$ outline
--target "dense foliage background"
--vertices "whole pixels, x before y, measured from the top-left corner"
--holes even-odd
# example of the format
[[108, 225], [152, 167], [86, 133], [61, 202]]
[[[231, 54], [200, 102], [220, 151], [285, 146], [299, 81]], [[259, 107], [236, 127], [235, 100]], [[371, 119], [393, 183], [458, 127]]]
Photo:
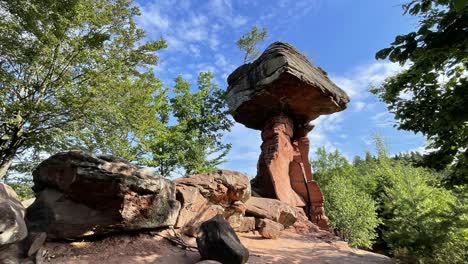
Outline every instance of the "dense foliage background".
[[312, 161], [315, 172], [314, 176], [320, 184], [325, 197], [325, 209], [332, 226], [341, 237], [349, 242], [351, 246], [371, 248], [413, 263], [466, 263], [468, 259], [468, 210], [466, 189], [459, 187], [451, 190], [445, 189], [442, 183], [443, 175], [433, 170], [413, 165], [414, 155], [400, 155], [392, 158], [388, 157], [383, 142], [377, 138], [376, 143], [379, 155], [375, 157], [368, 153], [364, 159], [357, 156], [352, 164], [337, 151], [329, 152], [320, 147], [317, 152], [317, 159]]

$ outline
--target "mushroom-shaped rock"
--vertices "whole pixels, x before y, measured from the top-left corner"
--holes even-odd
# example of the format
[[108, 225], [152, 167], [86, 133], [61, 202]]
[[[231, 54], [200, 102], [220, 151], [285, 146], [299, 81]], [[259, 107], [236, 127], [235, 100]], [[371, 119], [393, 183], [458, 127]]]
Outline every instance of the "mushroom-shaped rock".
[[277, 199], [292, 206], [302, 207], [311, 221], [324, 229], [328, 229], [328, 223], [323, 208], [323, 196], [317, 183], [313, 179], [308, 155], [309, 151], [309, 140], [307, 135], [313, 127], [309, 123], [321, 115], [328, 114], [344, 110], [349, 99], [345, 92], [333, 83], [328, 77], [326, 72], [310, 63], [306, 57], [289, 44], [280, 42], [275, 42], [268, 47], [258, 59], [251, 63], [245, 64], [236, 69], [228, 78], [227, 101], [229, 109], [236, 121], [243, 124], [247, 127], [263, 131], [261, 135], [262, 139], [261, 152], [258, 163], [258, 173], [251, 183], [252, 192], [262, 197]]
[[228, 78], [228, 96], [227, 102], [230, 110], [235, 120], [250, 128], [261, 130], [266, 122], [272, 117], [277, 116], [282, 113], [293, 119], [295, 123], [305, 124], [323, 114], [329, 114], [344, 110], [349, 99], [345, 92], [333, 83], [328, 77], [326, 72], [310, 63], [306, 57], [289, 44], [281, 42], [275, 42], [268, 47], [258, 59], [251, 63], [245, 64], [236, 69]]

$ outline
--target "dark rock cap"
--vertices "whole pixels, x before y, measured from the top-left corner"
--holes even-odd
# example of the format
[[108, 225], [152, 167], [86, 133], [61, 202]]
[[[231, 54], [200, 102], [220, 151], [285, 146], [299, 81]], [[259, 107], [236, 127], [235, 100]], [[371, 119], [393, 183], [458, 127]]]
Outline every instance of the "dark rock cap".
[[229, 109], [236, 121], [254, 129], [262, 129], [263, 125], [270, 118], [282, 114], [289, 116], [297, 124], [305, 124], [324, 114], [329, 114], [344, 110], [350, 100], [346, 93], [331, 81], [323, 70], [311, 64], [306, 57], [289, 44], [282, 42], [273, 42], [262, 54], [258, 59], [251, 63], [245, 64], [236, 69], [228, 78], [227, 101]]

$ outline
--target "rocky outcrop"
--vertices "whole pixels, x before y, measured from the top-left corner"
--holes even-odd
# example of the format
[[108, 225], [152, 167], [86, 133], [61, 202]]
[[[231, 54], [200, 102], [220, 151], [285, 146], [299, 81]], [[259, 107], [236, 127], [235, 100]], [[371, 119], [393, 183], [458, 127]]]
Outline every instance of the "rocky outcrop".
[[25, 214], [25, 210], [14, 190], [9, 186], [3, 183], [0, 183], [0, 247], [20, 241], [27, 236], [27, 230], [26, 225], [24, 219]]
[[256, 178], [252, 180], [252, 191], [262, 197], [278, 199], [292, 206], [303, 208], [310, 220], [324, 229], [328, 229], [328, 222], [323, 207], [323, 196], [317, 183], [313, 179], [308, 155], [309, 151], [309, 140], [307, 135], [313, 127], [309, 123], [321, 115], [328, 114], [344, 110], [349, 99], [345, 92], [333, 83], [322, 69], [312, 65], [307, 58], [287, 43], [275, 42], [268, 47], [259, 58], [253, 62], [241, 66], [232, 73], [228, 78], [227, 100], [229, 109], [236, 121], [250, 128], [261, 130], [262, 139], [261, 152], [258, 163], [258, 169]]
[[42, 162], [33, 173], [36, 200], [27, 210], [27, 217], [28, 227], [35, 232], [45, 232], [49, 238], [75, 238], [118, 231], [171, 226], [175, 224], [181, 204], [176, 199], [175, 184], [168, 180], [159, 177], [149, 170], [140, 168], [122, 159], [111, 156], [98, 156], [79, 151], [71, 151], [59, 153]]
[[181, 202], [182, 207], [175, 227], [182, 228], [184, 233], [188, 235], [194, 236], [202, 223], [219, 214], [223, 215], [231, 221], [234, 226], [240, 226], [245, 209], [244, 202], [250, 198], [250, 184], [247, 176], [238, 172], [226, 170], [217, 170], [212, 172], [188, 176], [174, 180], [177, 190], [177, 199]]
[[0, 263], [10, 263], [14, 264], [19, 263], [21, 256], [21, 243], [23, 239], [25, 239], [28, 233], [24, 219], [25, 214], [25, 210], [14, 190], [9, 186], [3, 183], [0, 183]]
[[228, 106], [235, 120], [253, 129], [262, 129], [267, 121], [272, 117], [284, 113], [293, 119], [294, 123], [305, 124], [323, 114], [329, 114], [344, 110], [349, 99], [345, 92], [333, 83], [323, 70], [311, 64], [306, 57], [289, 44], [281, 42], [275, 42], [268, 47], [258, 59], [251, 63], [245, 64], [236, 69], [228, 78], [228, 93], [227, 100]]
[[235, 232], [222, 215], [218, 215], [203, 223], [201, 226], [196, 240], [199, 252], [203, 259], [208, 260], [213, 260], [218, 261], [224, 264], [241, 264], [246, 263], [249, 257], [249, 251], [241, 243]]

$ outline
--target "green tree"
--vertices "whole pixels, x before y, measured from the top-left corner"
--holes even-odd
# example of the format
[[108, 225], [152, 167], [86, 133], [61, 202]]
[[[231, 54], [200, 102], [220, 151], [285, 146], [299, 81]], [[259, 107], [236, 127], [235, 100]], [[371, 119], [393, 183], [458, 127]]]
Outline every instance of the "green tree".
[[466, 242], [468, 238], [468, 213], [465, 199], [458, 200], [451, 192], [443, 188], [434, 186], [434, 178], [427, 169], [409, 166], [397, 161], [392, 161], [388, 164], [392, 167], [387, 169], [392, 173], [388, 176], [389, 182], [382, 193], [383, 209], [382, 213], [383, 225], [383, 239], [396, 257], [402, 258], [414, 263], [466, 263], [468, 257], [466, 253], [468, 249]]
[[152, 160], [146, 160], [147, 164], [157, 166], [161, 175], [167, 176], [177, 168], [180, 167], [184, 169], [186, 174], [199, 173], [211, 170], [224, 161], [224, 158], [230, 150], [231, 145], [222, 143], [223, 132], [229, 131], [233, 123], [228, 117], [227, 109], [225, 106], [225, 94], [213, 81], [214, 75], [209, 72], [200, 72], [198, 79], [198, 89], [194, 92], [191, 91], [189, 83], [179, 76], [175, 79], [175, 85], [172, 91], [174, 95], [170, 100], [170, 113], [174, 119], [173, 125], [168, 126], [168, 130], [162, 133], [160, 129], [153, 132], [157, 133], [150, 136], [151, 140], [147, 142], [148, 148], [152, 154]]
[[317, 149], [317, 160], [311, 161], [315, 171], [314, 177], [319, 183], [325, 198], [325, 208], [326, 214], [329, 218], [331, 227], [340, 234], [342, 238], [349, 242], [350, 246], [371, 248], [373, 241], [377, 236], [376, 229], [380, 222], [377, 217], [375, 204], [370, 195], [356, 186], [353, 179], [357, 177], [356, 171], [353, 167], [338, 151], [327, 153], [324, 148]]
[[17, 155], [28, 150], [51, 151], [77, 146], [87, 149], [113, 153], [128, 158], [132, 158], [139, 155], [131, 138], [136, 137], [144, 126], [157, 126], [157, 119], [153, 116], [161, 105], [157, 100], [163, 92], [160, 82], [153, 75], [152, 68], [157, 62], [156, 51], [166, 46], [165, 40], [144, 41], [144, 31], [135, 25], [134, 16], [139, 15], [139, 10], [130, 1], [86, 0], [51, 1], [36, 0], [28, 1], [0, 1], [0, 82], [0, 177], [3, 177]]
[[420, 23], [417, 31], [397, 36], [391, 46], [376, 53], [376, 59], [383, 59], [388, 58], [390, 61], [408, 65], [407, 69], [389, 78], [379, 87], [371, 91], [376, 94], [388, 105], [389, 110], [395, 113], [395, 118], [399, 120], [399, 128], [423, 133], [432, 143], [428, 146], [436, 150], [425, 156], [425, 165], [437, 169], [443, 169], [450, 165], [453, 171], [450, 183], [455, 184], [468, 183], [468, 155], [466, 146], [468, 145], [468, 112], [465, 107], [468, 103], [468, 95], [466, 70], [468, 65], [468, 43], [466, 17], [468, 10], [467, 0], [414, 0], [403, 6], [404, 12], [420, 18]]
[[245, 52], [244, 53], [244, 63], [246, 63], [255, 59], [260, 55], [260, 51], [257, 47], [258, 43], [264, 41], [267, 35], [267, 31], [266, 28], [261, 29], [261, 30], [255, 25], [254, 25], [249, 32], [243, 35], [236, 43], [239, 49], [240, 49]]

